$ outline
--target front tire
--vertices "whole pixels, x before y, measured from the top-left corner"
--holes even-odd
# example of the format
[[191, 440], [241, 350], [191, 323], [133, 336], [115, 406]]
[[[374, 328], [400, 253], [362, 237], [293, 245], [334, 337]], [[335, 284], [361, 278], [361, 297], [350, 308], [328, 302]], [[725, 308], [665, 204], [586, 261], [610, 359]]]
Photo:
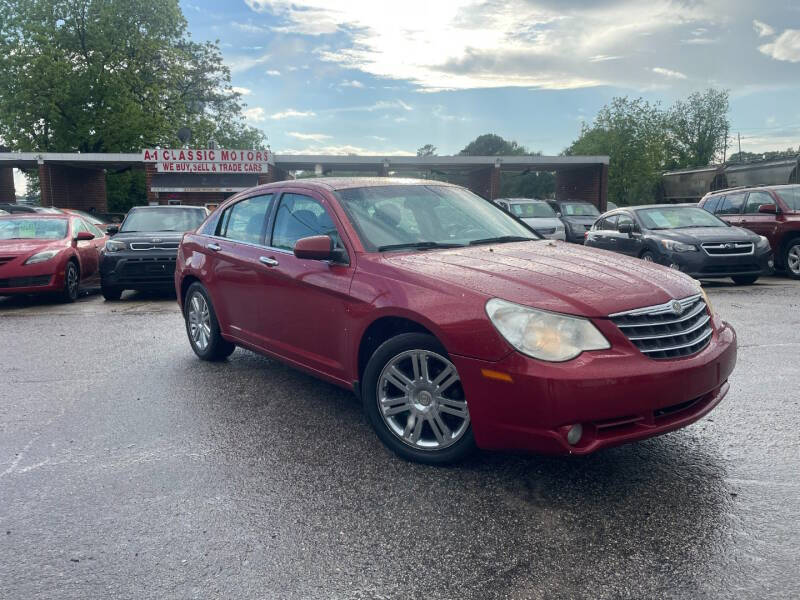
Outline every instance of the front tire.
[[646, 252], [643, 252], [640, 258], [645, 261], [648, 262], [655, 262], [655, 256], [652, 252], [648, 251], [644, 251]]
[[788, 242], [784, 255], [784, 263], [787, 275], [792, 278], [796, 279], [800, 279], [800, 238], [796, 238]]
[[235, 345], [222, 337], [218, 321], [209, 296], [202, 283], [194, 282], [187, 291], [184, 306], [184, 314], [187, 333], [192, 348], [196, 355], [203, 360], [210, 361], [225, 360], [235, 349]]
[[73, 303], [78, 299], [80, 277], [78, 267], [74, 261], [70, 260], [65, 267], [64, 282], [64, 286], [60, 294], [61, 300], [66, 303]]
[[102, 286], [101, 284], [101, 293], [106, 301], [116, 301], [120, 300], [123, 290], [117, 287]]
[[377, 435], [386, 446], [404, 459], [428, 464], [439, 465], [460, 461], [476, 448], [467, 403], [459, 375], [442, 344], [431, 335], [420, 333], [405, 333], [392, 338], [381, 344], [371, 357], [364, 371], [362, 398], [364, 409]]
[[732, 279], [737, 285], [751, 285], [755, 283], [759, 278], [759, 276], [733, 276]]

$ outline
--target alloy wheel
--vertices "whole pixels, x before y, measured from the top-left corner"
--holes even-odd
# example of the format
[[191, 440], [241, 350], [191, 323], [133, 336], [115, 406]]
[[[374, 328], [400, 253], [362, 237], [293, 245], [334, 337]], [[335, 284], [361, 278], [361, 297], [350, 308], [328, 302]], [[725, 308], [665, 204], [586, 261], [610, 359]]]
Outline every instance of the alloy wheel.
[[73, 263], [69, 263], [66, 272], [66, 281], [67, 289], [68, 293], [71, 298], [75, 298], [77, 296], [78, 284], [78, 273], [76, 268]]
[[800, 275], [800, 244], [796, 244], [790, 248], [787, 254], [787, 266], [790, 271], [795, 275]]
[[389, 430], [404, 443], [418, 450], [441, 450], [457, 442], [468, 430], [470, 421], [468, 408], [459, 376], [455, 367], [447, 358], [429, 350], [408, 350], [397, 355], [387, 362], [380, 374], [377, 385], [378, 411]]
[[211, 324], [209, 307], [205, 299], [202, 294], [195, 292], [191, 297], [189, 304], [188, 318], [190, 335], [193, 342], [200, 351], [205, 351], [209, 344], [211, 333]]

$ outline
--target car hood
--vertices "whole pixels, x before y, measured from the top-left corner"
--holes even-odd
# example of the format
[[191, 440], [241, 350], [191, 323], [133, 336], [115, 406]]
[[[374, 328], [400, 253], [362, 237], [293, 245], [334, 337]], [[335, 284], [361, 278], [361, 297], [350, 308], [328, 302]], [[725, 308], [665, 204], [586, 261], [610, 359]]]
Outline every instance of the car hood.
[[562, 215], [561, 220], [562, 220], [571, 224], [591, 225], [597, 220], [598, 216], [568, 216]]
[[563, 225], [560, 219], [553, 217], [532, 217], [530, 218], [522, 218], [522, 221], [535, 229], [538, 228], [556, 228]]
[[11, 240], [0, 240], [0, 256], [17, 256], [29, 254], [50, 249], [58, 249], [67, 247], [67, 240], [39, 240], [17, 239]]
[[143, 241], [151, 242], [155, 239], [165, 242], [180, 242], [185, 232], [167, 231], [156, 231], [150, 232], [136, 231], [134, 232], [119, 232], [110, 238], [116, 241], [124, 241], [128, 242]]
[[660, 237], [686, 243], [697, 243], [731, 241], [746, 241], [751, 242], [755, 240], [758, 236], [752, 232], [738, 227], [722, 227], [702, 227], [686, 228], [671, 230], [658, 230], [654, 232]]
[[544, 240], [539, 241], [477, 246], [447, 250], [436, 250], [397, 255], [384, 255], [386, 261], [398, 269], [431, 278], [435, 282], [442, 281], [478, 292], [488, 297], [496, 297], [529, 306], [557, 312], [592, 317], [603, 317], [617, 312], [664, 303], [670, 300], [683, 298], [699, 293], [699, 285], [690, 277], [662, 266], [613, 253], [560, 242]]

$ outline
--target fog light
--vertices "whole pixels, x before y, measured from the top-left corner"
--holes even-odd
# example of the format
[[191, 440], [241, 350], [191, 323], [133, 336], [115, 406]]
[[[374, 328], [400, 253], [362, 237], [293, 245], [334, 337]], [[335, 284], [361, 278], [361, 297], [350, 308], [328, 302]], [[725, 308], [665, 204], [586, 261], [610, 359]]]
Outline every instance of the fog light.
[[770, 269], [774, 268], [774, 261], [773, 259], [769, 259], [767, 264]]
[[579, 442], [581, 438], [583, 433], [581, 424], [576, 424], [571, 427], [568, 431], [567, 436], [567, 440], [570, 445], [575, 445]]

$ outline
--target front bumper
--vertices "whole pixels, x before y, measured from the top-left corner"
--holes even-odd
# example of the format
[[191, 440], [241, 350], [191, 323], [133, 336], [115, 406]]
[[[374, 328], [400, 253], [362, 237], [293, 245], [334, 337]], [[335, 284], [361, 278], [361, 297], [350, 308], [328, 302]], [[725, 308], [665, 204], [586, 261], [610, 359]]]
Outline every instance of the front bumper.
[[712, 278], [722, 278], [736, 276], [759, 276], [773, 273], [773, 255], [770, 248], [762, 250], [756, 250], [753, 255], [737, 256], [711, 256], [702, 250], [690, 252], [673, 252], [665, 253], [656, 261], [666, 266], [676, 265], [680, 271], [697, 279]]
[[155, 289], [172, 289], [174, 285], [174, 276], [177, 254], [177, 250], [157, 251], [145, 250], [147, 251], [137, 251], [103, 252], [100, 265], [101, 283], [102, 287], [114, 287], [124, 289], [142, 290]]
[[[586, 454], [599, 449], [664, 434], [696, 421], [713, 409], [728, 392], [727, 380], [736, 362], [736, 334], [731, 326], [715, 318], [715, 330], [711, 341], [701, 352], [689, 357], [671, 360], [656, 360], [645, 357], [631, 345], [613, 343], [609, 350], [584, 353], [576, 359], [562, 363], [545, 363], [514, 352], [496, 363], [458, 356], [450, 356], [459, 372], [468, 401], [474, 435], [478, 447], [495, 450], [519, 450], [555, 454]], [[582, 424], [584, 434], [576, 445], [569, 444], [566, 438], [567, 430], [574, 424]], [[489, 376], [493, 373], [507, 374], [511, 382]]]
[[48, 293], [55, 292], [62, 290], [64, 286], [63, 274], [51, 274], [28, 275], [21, 277], [0, 278], [0, 296], [30, 294]]

